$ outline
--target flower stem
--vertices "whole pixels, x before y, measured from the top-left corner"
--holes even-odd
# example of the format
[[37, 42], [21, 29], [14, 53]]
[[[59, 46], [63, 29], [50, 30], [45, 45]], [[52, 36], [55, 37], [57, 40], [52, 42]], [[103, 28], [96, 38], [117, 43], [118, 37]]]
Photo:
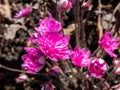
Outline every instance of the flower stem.
[[76, 4], [74, 8], [75, 22], [75, 31], [76, 43], [80, 49], [80, 25], [79, 21], [80, 19], [79, 18], [80, 14], [79, 13], [80, 9], [79, 4], [79, 0], [76, 0]]
[[11, 71], [15, 72], [26, 73], [26, 71], [17, 69], [12, 68], [5, 66], [1, 64], [0, 63], [0, 68], [1, 68]]

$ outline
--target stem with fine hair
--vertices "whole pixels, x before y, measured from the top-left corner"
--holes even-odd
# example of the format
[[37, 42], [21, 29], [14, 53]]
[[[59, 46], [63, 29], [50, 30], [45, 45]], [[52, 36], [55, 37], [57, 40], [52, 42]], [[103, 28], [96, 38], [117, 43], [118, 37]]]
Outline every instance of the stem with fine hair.
[[75, 31], [76, 43], [80, 49], [81, 44], [80, 46], [80, 24], [79, 20], [81, 20], [79, 18], [80, 14], [79, 13], [80, 9], [79, 4], [79, 0], [76, 0], [76, 4], [74, 8], [75, 22]]
[[4, 68], [3, 69], [15, 72], [26, 73], [26, 71], [17, 69], [12, 68], [5, 66], [1, 64], [0, 63], [0, 68]]

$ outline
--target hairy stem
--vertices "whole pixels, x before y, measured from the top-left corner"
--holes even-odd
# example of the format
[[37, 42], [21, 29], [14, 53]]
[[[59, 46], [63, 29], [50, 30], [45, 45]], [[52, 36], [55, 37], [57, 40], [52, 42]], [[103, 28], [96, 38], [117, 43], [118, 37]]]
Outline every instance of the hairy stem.
[[26, 71], [17, 69], [12, 68], [5, 66], [1, 64], [0, 63], [0, 68], [4, 68], [3, 69], [15, 72], [26, 73]]

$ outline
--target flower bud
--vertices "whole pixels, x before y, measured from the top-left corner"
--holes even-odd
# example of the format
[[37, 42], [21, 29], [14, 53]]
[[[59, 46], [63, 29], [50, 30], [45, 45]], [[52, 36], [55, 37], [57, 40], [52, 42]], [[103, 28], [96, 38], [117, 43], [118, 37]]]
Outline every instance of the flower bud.
[[116, 66], [120, 66], [120, 60], [116, 59], [113, 61], [114, 66], [115, 65]]
[[90, 77], [89, 74], [86, 74], [85, 77], [85, 79], [88, 79]]
[[26, 74], [20, 74], [19, 77], [16, 78], [16, 82], [19, 83], [21, 83], [30, 79], [28, 77]]
[[50, 71], [51, 75], [55, 76], [60, 74], [62, 71], [60, 68], [61, 67], [55, 66], [51, 68]]
[[91, 8], [91, 2], [88, 0], [88, 1], [83, 3], [82, 6], [83, 11], [85, 12]]
[[54, 86], [52, 85], [51, 81], [48, 81], [48, 82], [44, 84], [41, 90], [54, 90]]
[[118, 85], [112, 86], [112, 89], [116, 90], [120, 90], [120, 84], [116, 84]]
[[76, 0], [70, 0], [73, 6], [74, 4], [75, 6]]
[[115, 67], [115, 72], [114, 70], [115, 74], [120, 75], [120, 65], [119, 67]]
[[58, 6], [62, 11], [66, 11], [64, 10], [69, 11], [71, 7], [71, 3], [70, 0], [59, 0], [58, 5]]

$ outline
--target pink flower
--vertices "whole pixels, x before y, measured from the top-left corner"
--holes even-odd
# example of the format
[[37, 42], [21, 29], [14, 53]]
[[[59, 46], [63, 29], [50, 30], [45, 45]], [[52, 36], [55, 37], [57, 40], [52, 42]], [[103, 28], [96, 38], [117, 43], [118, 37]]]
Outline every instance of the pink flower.
[[75, 66], [81, 66], [79, 67], [88, 66], [89, 62], [90, 64], [91, 58], [89, 58], [90, 56], [90, 51], [86, 51], [85, 48], [84, 48], [80, 50], [79, 51], [78, 46], [76, 46], [71, 56], [72, 62]]
[[59, 0], [58, 2], [58, 6], [61, 10], [62, 11], [69, 11], [71, 7], [71, 3], [70, 0]]
[[58, 61], [60, 59], [68, 59], [69, 58], [70, 50], [68, 49], [68, 45], [70, 38], [69, 36], [63, 36], [63, 34], [59, 33], [47, 33], [44, 35], [38, 35], [38, 42], [40, 46], [41, 51], [46, 55], [52, 60], [54, 61]]
[[54, 76], [61, 74], [62, 70], [61, 71], [60, 67], [56, 66], [52, 66], [54, 67], [50, 68], [50, 73]]
[[28, 16], [32, 11], [32, 4], [29, 4], [31, 5], [23, 9], [17, 13], [16, 13], [14, 17], [16, 18], [20, 18], [26, 16]]
[[105, 50], [105, 52], [109, 54], [111, 57], [115, 57], [116, 59], [117, 55], [114, 53], [114, 50], [118, 49], [118, 44], [119, 46], [118, 40], [119, 42], [120, 38], [112, 38], [111, 36], [112, 32], [106, 32], [103, 36], [99, 41], [100, 42], [98, 42], [101, 48]]
[[106, 63], [103, 59], [98, 58], [94, 58], [90, 63], [88, 67], [88, 69], [90, 73], [93, 77], [100, 78], [101, 78], [108, 69], [108, 67]]
[[35, 28], [37, 32], [43, 34], [47, 32], [59, 32], [60, 31], [62, 26], [61, 27], [61, 23], [56, 20], [50, 15], [51, 16], [47, 17], [44, 19], [42, 20], [41, 18], [39, 22], [40, 26]]
[[28, 54], [23, 55], [22, 58], [24, 62], [22, 65], [23, 68], [27, 69], [27, 72], [30, 73], [34, 73], [38, 72], [44, 67], [45, 63], [45, 59], [43, 54], [38, 48], [26, 47], [25, 49], [27, 53]]

